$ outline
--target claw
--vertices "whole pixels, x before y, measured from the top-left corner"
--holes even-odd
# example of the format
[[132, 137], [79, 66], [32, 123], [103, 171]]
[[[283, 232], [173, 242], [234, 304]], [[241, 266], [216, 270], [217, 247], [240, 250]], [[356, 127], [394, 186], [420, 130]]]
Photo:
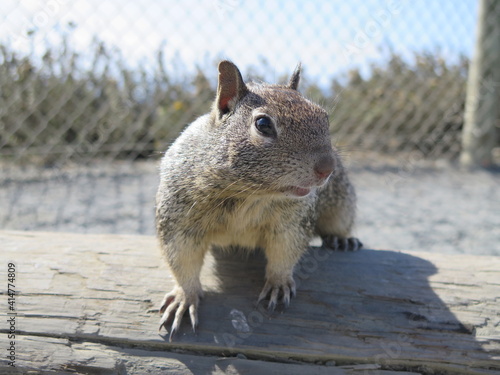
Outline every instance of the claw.
[[358, 239], [354, 237], [346, 238], [341, 238], [333, 235], [323, 236], [323, 246], [327, 247], [333, 250], [342, 251], [356, 251], [360, 249], [363, 245]]
[[270, 312], [274, 311], [275, 308], [278, 302], [278, 297], [280, 289], [279, 287], [274, 287], [272, 290], [269, 303], [268, 305], [268, 309]]
[[349, 249], [352, 251], [356, 251], [363, 247], [363, 244], [356, 238], [352, 237], [348, 239], [349, 243]]
[[163, 309], [164, 311], [163, 315], [160, 321], [160, 325], [159, 329], [160, 331], [162, 327], [165, 327], [165, 329], [169, 329], [167, 327], [167, 323], [172, 319], [173, 315], [172, 313], [173, 311], [177, 306], [177, 304], [171, 304], [165, 309], [167, 310]]
[[347, 238], [343, 238], [339, 240], [339, 250], [342, 251], [348, 251], [349, 249], [349, 242]]
[[198, 316], [196, 308], [193, 304], [189, 308], [189, 312], [191, 324], [192, 328], [194, 333], [196, 333], [196, 329], [198, 325]]
[[186, 308], [185, 304], [181, 304], [176, 311], [174, 320], [172, 324], [170, 336], [169, 340], [171, 341], [171, 340], [174, 335], [180, 328], [181, 323], [183, 315], [186, 310]]
[[290, 289], [289, 287], [285, 285], [283, 288], [283, 299], [282, 299], [286, 309], [287, 308], [288, 308], [290, 304]]
[[175, 298], [175, 296], [170, 293], [168, 293], [164, 298], [161, 304], [160, 311], [161, 314], [163, 314], [165, 310]]
[[329, 243], [329, 247], [333, 249], [337, 249], [339, 246], [338, 242], [338, 238], [337, 237], [333, 237], [330, 241]]
[[272, 287], [267, 281], [266, 283], [258, 298], [257, 304], [258, 302], [258, 304], [265, 299], [266, 299], [267, 296]]
[[[258, 304], [269, 296], [269, 300], [267, 308], [269, 312], [273, 312], [280, 301], [284, 304], [285, 308], [289, 307], [291, 297], [295, 297], [296, 293], [296, 287], [293, 278], [289, 277], [287, 281], [282, 284], [281, 283], [273, 284], [268, 280], [258, 298], [257, 304]], [[279, 301], [280, 291], [282, 296]]]
[[173, 328], [172, 328], [169, 335], [169, 342], [172, 342], [173, 337], [176, 332], [177, 331]]
[[180, 329], [182, 319], [186, 311], [189, 311], [190, 319], [193, 332], [196, 332], [196, 328], [198, 324], [197, 308], [200, 296], [202, 295], [201, 291], [196, 292], [195, 294], [191, 293], [186, 294], [185, 290], [178, 287], [164, 297], [160, 310], [163, 315], [160, 321], [159, 331], [164, 327], [168, 330], [167, 324], [173, 319], [172, 325], [170, 329], [169, 340], [171, 343], [174, 336]]

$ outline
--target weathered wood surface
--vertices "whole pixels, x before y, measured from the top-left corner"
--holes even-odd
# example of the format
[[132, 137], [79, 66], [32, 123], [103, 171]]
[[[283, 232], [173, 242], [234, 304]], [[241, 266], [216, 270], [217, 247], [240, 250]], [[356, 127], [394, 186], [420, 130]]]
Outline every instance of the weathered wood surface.
[[[256, 374], [260, 373], [295, 374], [423, 374], [432, 373], [499, 374], [500, 367], [500, 258], [496, 257], [371, 250], [354, 253], [339, 253], [313, 248], [307, 253], [296, 272], [298, 295], [286, 312], [269, 314], [262, 306], [256, 307], [255, 302], [263, 284], [264, 262], [261, 256], [211, 255], [206, 259], [202, 280], [206, 294], [201, 306], [199, 331], [193, 334], [186, 319], [181, 331], [171, 344], [165, 329], [158, 333], [159, 303], [172, 286], [172, 279], [161, 257], [154, 238], [145, 236], [87, 235], [2, 231], [0, 237], [2, 309], [0, 373], [26, 373], [30, 369], [45, 373], [146, 374], [174, 373], [179, 374]], [[7, 325], [6, 269], [8, 261], [16, 264], [16, 368], [10, 368], [5, 354], [8, 348]]]

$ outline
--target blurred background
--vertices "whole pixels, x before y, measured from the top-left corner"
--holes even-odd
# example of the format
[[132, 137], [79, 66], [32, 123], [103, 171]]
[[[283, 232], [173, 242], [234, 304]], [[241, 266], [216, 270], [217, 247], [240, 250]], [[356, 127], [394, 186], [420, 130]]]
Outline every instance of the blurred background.
[[308, 97], [324, 106], [330, 114], [332, 138], [348, 164], [359, 195], [359, 222], [356, 235], [369, 247], [463, 253], [500, 255], [500, 176], [496, 167], [500, 162], [500, 1], [490, 0], [435, 0], [273, 1], [218, 0], [208, 1], [132, 1], [4, 0], [0, 12], [0, 224], [1, 229], [140, 234], [154, 234], [154, 197], [158, 182], [157, 165], [162, 153], [186, 125], [208, 110], [215, 95], [218, 60], [230, 59], [238, 65], [246, 80], [284, 82], [300, 60], [304, 69], [300, 90]]

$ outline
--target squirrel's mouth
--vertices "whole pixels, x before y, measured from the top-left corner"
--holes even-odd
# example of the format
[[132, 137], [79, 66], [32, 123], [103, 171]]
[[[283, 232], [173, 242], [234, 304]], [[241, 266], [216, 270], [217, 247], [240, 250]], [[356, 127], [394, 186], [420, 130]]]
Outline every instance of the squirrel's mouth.
[[304, 197], [308, 195], [309, 195], [313, 188], [308, 188], [296, 186], [291, 186], [285, 189], [285, 194], [290, 195], [294, 197]]

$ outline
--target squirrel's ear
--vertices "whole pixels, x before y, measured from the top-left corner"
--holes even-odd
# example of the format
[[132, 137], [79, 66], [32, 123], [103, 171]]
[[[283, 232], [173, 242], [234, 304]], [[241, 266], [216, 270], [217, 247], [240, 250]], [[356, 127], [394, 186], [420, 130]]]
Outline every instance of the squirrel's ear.
[[225, 60], [219, 63], [218, 68], [219, 73], [218, 80], [218, 85], [216, 103], [215, 103], [220, 115], [227, 113], [234, 109], [235, 103], [245, 96], [249, 91], [243, 80], [240, 72], [236, 65], [229, 61]]
[[300, 80], [301, 67], [301, 63], [299, 62], [294, 71], [288, 83], [287, 87], [294, 90], [297, 90]]

